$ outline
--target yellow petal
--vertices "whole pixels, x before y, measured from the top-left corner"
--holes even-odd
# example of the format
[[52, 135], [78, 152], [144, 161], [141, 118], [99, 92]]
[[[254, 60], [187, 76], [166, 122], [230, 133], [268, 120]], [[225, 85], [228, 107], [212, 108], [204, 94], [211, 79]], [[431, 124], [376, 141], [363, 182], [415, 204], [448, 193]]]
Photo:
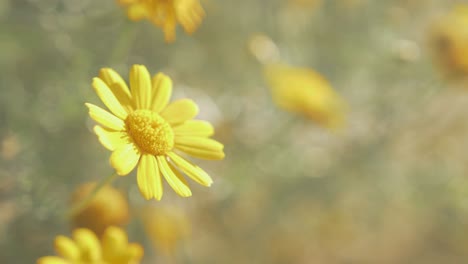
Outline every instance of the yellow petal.
[[149, 109], [151, 101], [151, 80], [150, 75], [148, 71], [145, 66], [141, 65], [133, 65], [130, 72], [130, 83], [131, 91], [135, 105], [137, 109]]
[[102, 68], [99, 73], [99, 77], [104, 81], [114, 94], [117, 99], [121, 104], [128, 112], [132, 109], [131, 100], [131, 95], [129, 89], [127, 85], [120, 75], [112, 69], [108, 68]]
[[178, 147], [176, 144], [176, 148], [192, 156], [203, 159], [210, 160], [219, 160], [224, 159], [225, 155], [223, 151], [221, 150], [217, 151], [209, 150], [205, 150], [198, 148], [179, 145]]
[[44, 257], [40, 257], [42, 258], [38, 259], [37, 264], [72, 264], [72, 262], [70, 262], [59, 257], [53, 256], [48, 256]]
[[183, 197], [188, 197], [192, 195], [191, 191], [185, 179], [178, 172], [178, 171], [172, 169], [169, 165], [164, 156], [156, 156], [160, 170], [166, 180], [176, 193]]
[[161, 116], [168, 122], [173, 125], [178, 124], [193, 118], [199, 113], [199, 109], [195, 102], [189, 99], [180, 99], [172, 103], [166, 108], [161, 112]]
[[213, 181], [209, 175], [203, 170], [199, 167], [195, 165], [192, 164], [186, 160], [175, 153], [171, 152], [168, 155], [177, 167], [181, 169], [184, 173], [200, 184], [204, 186], [210, 186], [213, 182]]
[[128, 174], [134, 169], [138, 162], [140, 157], [140, 152], [137, 148], [133, 143], [131, 143], [121, 146], [113, 152], [110, 158], [110, 162], [112, 167], [116, 170], [117, 174], [123, 176]]
[[174, 127], [173, 130], [176, 136], [191, 136], [208, 137], [213, 135], [214, 133], [214, 129], [212, 125], [208, 122], [199, 120], [189, 120], [187, 121]]
[[147, 8], [146, 8], [144, 4], [137, 4], [137, 3], [129, 6], [127, 10], [127, 15], [130, 20], [135, 21], [141, 20], [146, 18], [149, 16], [149, 12]]
[[185, 146], [194, 148], [198, 148], [202, 150], [215, 151], [222, 151], [224, 147], [223, 144], [222, 144], [215, 140], [209, 138], [197, 137], [190, 136], [187, 136], [183, 137], [176, 137], [175, 140], [175, 145], [178, 146]]
[[[127, 250], [127, 254], [129, 259], [129, 263], [133, 263], [134, 262], [138, 264], [142, 257], [143, 257], [144, 253], [143, 247], [139, 244], [135, 243], [131, 243], [130, 245], [129, 243]], [[131, 262], [132, 260], [133, 262]]]
[[93, 130], [98, 137], [98, 139], [103, 146], [107, 149], [111, 151], [113, 151], [125, 144], [130, 143], [130, 139], [127, 134], [126, 132], [118, 131], [116, 131], [99, 126], [96, 125]]
[[89, 110], [89, 114], [92, 119], [104, 126], [111, 129], [118, 131], [124, 130], [125, 126], [124, 122], [120, 119], [107, 111], [99, 107], [89, 103], [85, 103]]
[[101, 246], [99, 241], [95, 234], [91, 231], [87, 229], [83, 228], [78, 228], [73, 233], [73, 237], [75, 241], [81, 252], [81, 260], [91, 262], [97, 261], [101, 259]]
[[162, 184], [162, 180], [158, 166], [157, 161], [155, 156], [148, 154], [143, 154], [138, 167], [137, 178], [137, 182], [141, 193], [146, 200], [154, 198], [159, 201], [162, 197], [163, 191]]
[[79, 260], [80, 256], [80, 251], [78, 247], [73, 240], [64, 236], [58, 236], [55, 240], [55, 249], [58, 254], [66, 259], [71, 260]]
[[127, 248], [128, 240], [126, 233], [122, 229], [112, 226], [106, 229], [102, 239], [103, 255], [105, 259], [110, 259], [122, 253]]
[[93, 78], [93, 80], [92, 85], [95, 91], [101, 100], [108, 108], [112, 113], [118, 117], [123, 120], [127, 117], [128, 113], [126, 111], [117, 99], [114, 94], [106, 84], [99, 78]]
[[165, 41], [168, 43], [174, 42], [176, 38], [176, 30], [177, 22], [176, 17], [174, 12], [168, 12], [166, 15], [163, 25], [163, 30], [165, 37]]
[[152, 79], [152, 83], [153, 93], [151, 105], [152, 109], [151, 110], [158, 113], [167, 106], [168, 103], [172, 94], [172, 80], [167, 76], [162, 73], [157, 73]]

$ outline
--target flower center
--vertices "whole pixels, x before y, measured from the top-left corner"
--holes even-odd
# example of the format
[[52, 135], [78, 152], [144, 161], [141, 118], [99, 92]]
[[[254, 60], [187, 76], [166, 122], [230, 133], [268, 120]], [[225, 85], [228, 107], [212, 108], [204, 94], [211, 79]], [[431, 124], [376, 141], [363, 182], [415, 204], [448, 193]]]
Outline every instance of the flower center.
[[128, 133], [135, 143], [142, 151], [155, 155], [164, 155], [172, 149], [174, 145], [174, 134], [170, 125], [161, 117], [156, 113], [149, 110], [136, 110], [128, 115], [125, 121]]

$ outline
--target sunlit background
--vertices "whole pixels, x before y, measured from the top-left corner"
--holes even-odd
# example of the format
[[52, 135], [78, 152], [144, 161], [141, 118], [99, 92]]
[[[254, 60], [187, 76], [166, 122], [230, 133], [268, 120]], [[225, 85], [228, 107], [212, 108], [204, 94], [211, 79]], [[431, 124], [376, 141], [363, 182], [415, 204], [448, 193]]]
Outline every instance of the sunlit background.
[[[39, 257], [54, 254], [54, 239], [58, 234], [70, 235], [73, 225], [66, 215], [72, 195], [81, 184], [102, 179], [113, 173], [108, 161], [110, 153], [101, 146], [92, 131], [94, 123], [88, 116], [84, 102], [100, 103], [91, 86], [91, 81], [102, 67], [111, 67], [127, 79], [131, 64], [145, 64], [152, 74], [162, 71], [173, 79], [175, 98], [192, 98], [200, 107], [199, 119], [210, 121], [217, 129], [214, 138], [225, 145], [226, 159], [215, 162], [196, 161], [213, 177], [214, 183], [209, 189], [190, 181], [193, 197], [179, 198], [166, 183], [163, 201], [145, 201], [137, 189], [135, 172], [112, 183], [130, 203], [122, 222], [131, 242], [141, 243], [146, 250], [142, 263], [237, 263], [465, 263], [468, 259], [468, 61], [468, 9], [461, 1], [439, 0], [201, 0], [206, 16], [196, 32], [189, 36], [179, 29], [175, 43], [165, 43], [163, 31], [147, 21], [133, 22], [128, 19], [124, 9], [112, 0], [0, 0], [0, 263], [34, 263]], [[344, 103], [342, 124], [334, 129], [305, 114], [285, 110], [276, 104], [265, 69], [269, 61], [310, 69], [321, 75]], [[102, 220], [96, 216], [88, 218], [90, 222]], [[303, 89], [316, 89], [306, 82]], [[282, 71], [272, 74], [282, 79]], [[115, 205], [115, 199], [103, 199]]]

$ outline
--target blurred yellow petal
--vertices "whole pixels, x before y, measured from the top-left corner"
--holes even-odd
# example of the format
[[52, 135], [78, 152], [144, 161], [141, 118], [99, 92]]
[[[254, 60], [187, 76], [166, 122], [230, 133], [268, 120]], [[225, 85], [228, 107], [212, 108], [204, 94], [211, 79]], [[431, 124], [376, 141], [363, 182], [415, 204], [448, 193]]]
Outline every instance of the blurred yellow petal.
[[223, 151], [219, 151], [205, 150], [198, 148], [183, 146], [177, 146], [176, 144], [176, 148], [194, 157], [195, 157], [208, 160], [219, 160], [224, 159], [225, 155]]
[[192, 195], [191, 191], [186, 181], [177, 171], [172, 169], [167, 162], [165, 157], [161, 156], [158, 156], [157, 159], [160, 170], [166, 180], [176, 193], [183, 197], [188, 197]]
[[40, 257], [42, 258], [38, 259], [37, 264], [75, 264], [71, 262], [63, 259], [59, 257], [51, 256], [47, 256], [45, 257]]
[[332, 89], [330, 84], [319, 74], [310, 69], [293, 67], [280, 64], [270, 64], [265, 67], [264, 72], [265, 77], [271, 89], [273, 100], [280, 107], [288, 111], [299, 113], [315, 121], [319, 124], [330, 129], [335, 129], [340, 127], [344, 124], [345, 103], [337, 93]]
[[141, 158], [138, 168], [137, 175], [137, 181], [140, 191], [144, 198], [148, 200], [154, 198], [159, 201], [162, 197], [163, 192], [162, 185], [162, 180], [158, 166], [157, 162], [156, 157], [150, 154], [144, 154]]
[[120, 147], [111, 154], [110, 161], [111, 165], [116, 171], [118, 175], [124, 176], [130, 173], [136, 166], [139, 160], [140, 156], [140, 152], [133, 143], [129, 143]]
[[179, 125], [176, 125], [173, 129], [174, 132], [176, 136], [191, 136], [208, 137], [213, 135], [214, 133], [214, 129], [211, 123], [205, 121], [197, 120], [189, 120]]
[[192, 164], [186, 160], [175, 153], [171, 152], [168, 155], [176, 166], [181, 169], [184, 173], [198, 183], [204, 186], [210, 186], [214, 182], [213, 181], [209, 175], [203, 170], [199, 167], [195, 165]]
[[82, 228], [78, 228], [73, 233], [73, 238], [81, 252], [81, 261], [95, 262], [101, 259], [101, 246], [99, 241], [95, 234], [89, 230]]
[[152, 85], [153, 93], [151, 105], [151, 110], [157, 113], [161, 112], [161, 110], [165, 108], [169, 102], [170, 98], [172, 94], [172, 80], [168, 77], [162, 73], [157, 73], [152, 79]]
[[193, 118], [198, 114], [199, 110], [197, 104], [190, 99], [180, 99], [168, 105], [168, 107], [163, 110], [160, 115], [172, 125], [178, 124]]
[[102, 125], [108, 128], [118, 131], [123, 130], [125, 129], [125, 125], [123, 121], [117, 117], [103, 109], [99, 107], [89, 103], [85, 103], [85, 104], [88, 108], [90, 117], [97, 122]]
[[102, 245], [103, 255], [105, 259], [110, 259], [114, 258], [122, 253], [127, 248], [128, 240], [126, 233], [122, 229], [115, 227], [111, 226], [106, 229], [102, 238]]
[[[140, 244], [132, 243], [128, 245], [127, 253], [128, 259], [132, 260], [136, 262], [139, 262], [142, 257], [143, 257], [144, 253], [143, 247]], [[133, 262], [128, 262], [131, 263]]]
[[146, 67], [142, 65], [133, 65], [130, 72], [130, 84], [131, 92], [133, 96], [133, 99], [135, 103], [135, 107], [138, 109], [149, 109], [151, 101], [151, 80], [150, 75]]
[[130, 20], [136, 21], [148, 18], [150, 15], [149, 11], [144, 4], [134, 4], [130, 6], [129, 6], [127, 10], [127, 15]]
[[55, 240], [55, 249], [57, 253], [66, 259], [71, 260], [79, 260], [80, 256], [80, 250], [73, 240], [70, 239], [64, 236], [57, 236]]
[[125, 144], [126, 144], [130, 143], [130, 139], [125, 131], [116, 131], [99, 126], [95, 126], [93, 130], [98, 137], [98, 139], [103, 146], [109, 150], [112, 151], [116, 150], [116, 149]]

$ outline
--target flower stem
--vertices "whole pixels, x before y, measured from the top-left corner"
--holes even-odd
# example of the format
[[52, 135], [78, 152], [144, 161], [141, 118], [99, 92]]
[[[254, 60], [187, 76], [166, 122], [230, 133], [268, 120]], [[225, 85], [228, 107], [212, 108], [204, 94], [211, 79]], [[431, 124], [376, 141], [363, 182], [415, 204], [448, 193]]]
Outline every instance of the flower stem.
[[94, 188], [85, 199], [78, 203], [68, 211], [66, 215], [68, 219], [69, 218], [72, 217], [80, 212], [89, 205], [89, 204], [101, 189], [106, 185], [113, 181], [118, 176], [117, 173], [114, 173], [107, 177], [102, 179]]

